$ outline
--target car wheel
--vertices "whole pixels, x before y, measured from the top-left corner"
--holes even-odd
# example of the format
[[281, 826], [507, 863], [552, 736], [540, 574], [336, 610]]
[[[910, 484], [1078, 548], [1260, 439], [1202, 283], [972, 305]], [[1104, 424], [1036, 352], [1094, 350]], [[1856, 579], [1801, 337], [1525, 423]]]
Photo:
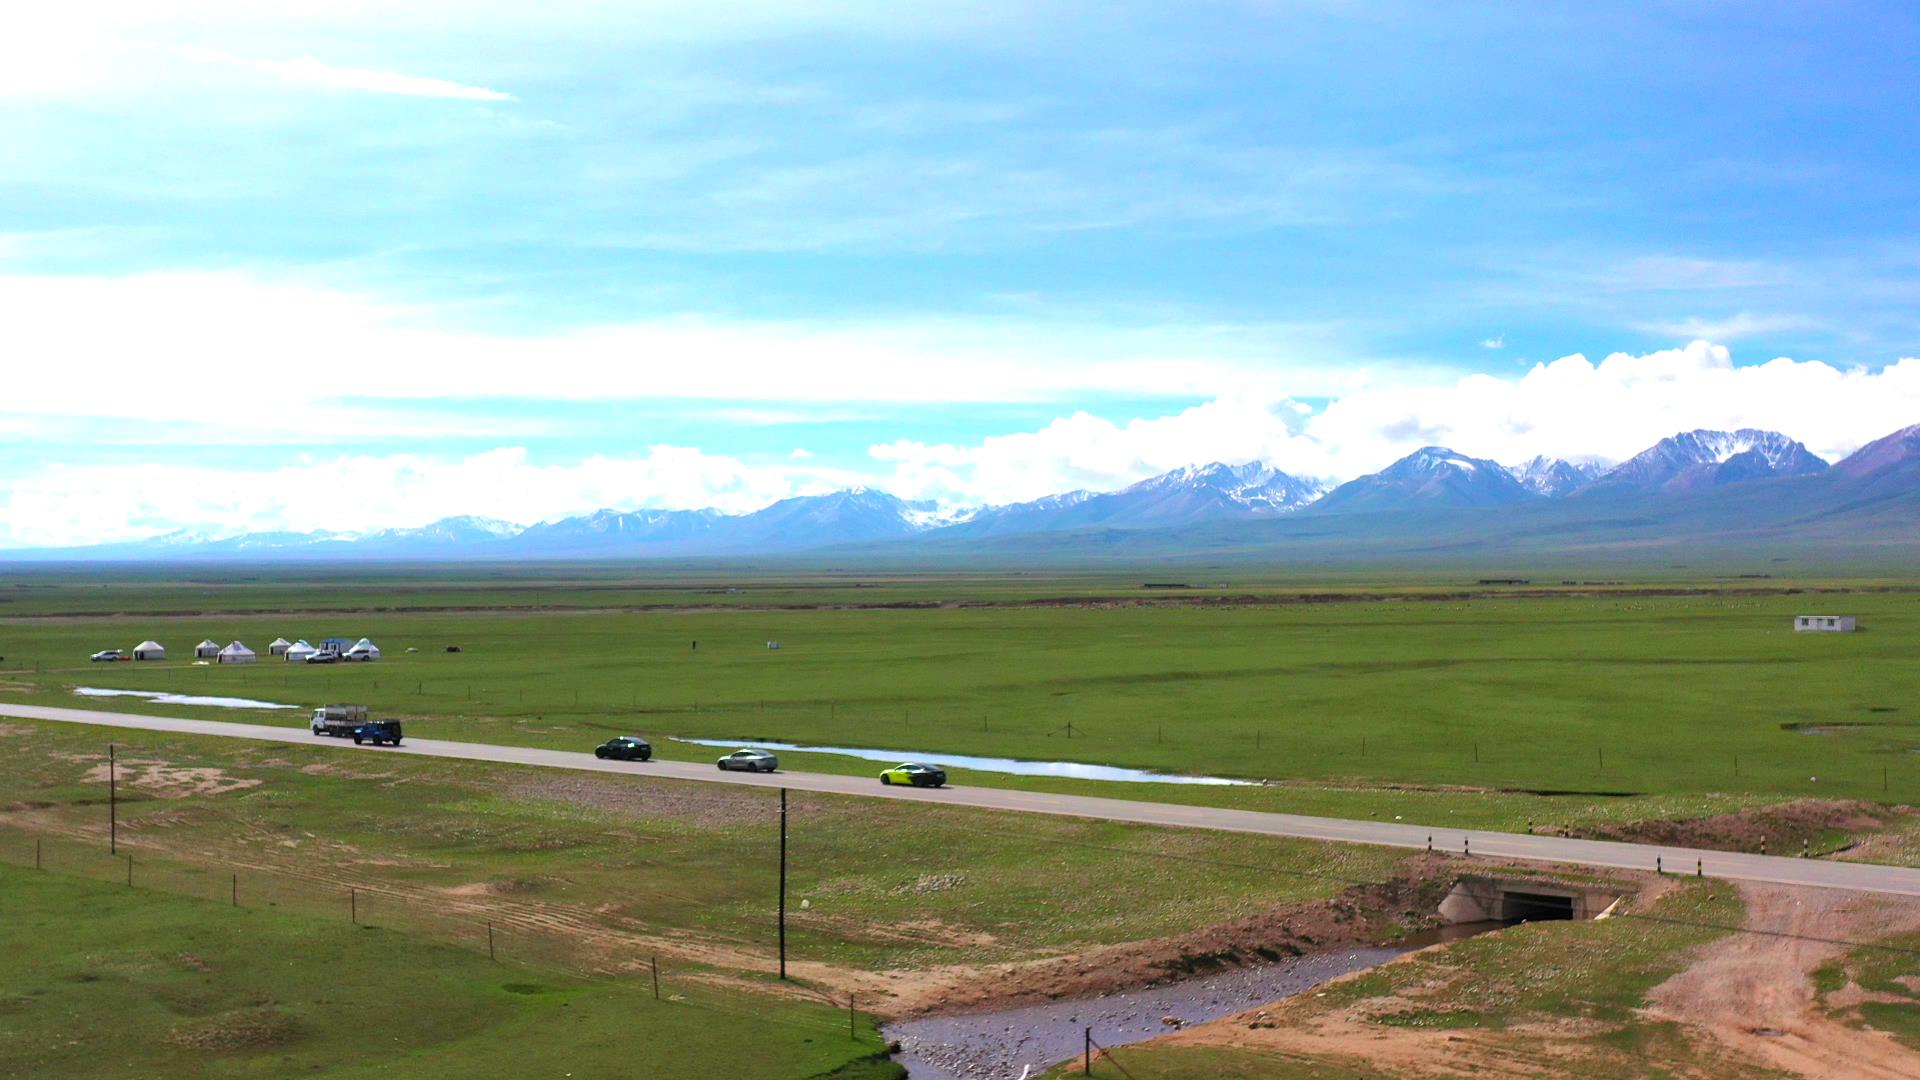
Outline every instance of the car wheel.
[[353, 740], [356, 745], [363, 745], [363, 740], [361, 736], [356, 735]]
[[595, 753], [596, 758], [603, 760], [607, 759], [607, 751], [603, 748], [596, 748]]
[[650, 761], [650, 754], [646, 755], [642, 755], [638, 760], [644, 763]]
[[721, 771], [728, 771], [728, 766], [723, 762], [717, 764], [717, 768]]
[[891, 786], [892, 782], [891, 778], [889, 774], [881, 774], [881, 780], [884, 786]]

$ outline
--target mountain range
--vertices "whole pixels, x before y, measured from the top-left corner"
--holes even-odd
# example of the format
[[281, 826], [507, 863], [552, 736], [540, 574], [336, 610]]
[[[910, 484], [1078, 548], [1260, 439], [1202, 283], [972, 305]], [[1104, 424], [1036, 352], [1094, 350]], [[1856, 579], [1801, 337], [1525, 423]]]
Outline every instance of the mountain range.
[[1334, 487], [1259, 463], [1191, 465], [1112, 492], [1073, 491], [1026, 502], [953, 512], [867, 487], [789, 498], [744, 515], [710, 510], [603, 510], [530, 526], [471, 516], [450, 517], [421, 527], [370, 532], [273, 532], [225, 536], [186, 530], [141, 541], [76, 548], [0, 552], [9, 561], [218, 560], [222, 561], [677, 558], [773, 556], [804, 552], [862, 553], [897, 558], [1072, 558], [1075, 554], [1150, 557], [1269, 554], [1274, 557], [1412, 556], [1436, 551], [1595, 550], [1653, 549], [1694, 541], [1774, 543], [1825, 537], [1875, 551], [1920, 543], [1920, 424], [1874, 441], [1833, 466], [1781, 433], [1753, 430], [1680, 432], [1617, 465], [1539, 457], [1511, 467], [1439, 447], [1423, 447], [1379, 471]]

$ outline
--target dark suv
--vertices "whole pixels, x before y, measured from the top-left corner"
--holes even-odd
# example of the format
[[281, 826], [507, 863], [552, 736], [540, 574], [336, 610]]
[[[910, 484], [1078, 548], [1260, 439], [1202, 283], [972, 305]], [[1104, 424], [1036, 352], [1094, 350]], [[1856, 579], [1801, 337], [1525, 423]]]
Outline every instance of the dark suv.
[[635, 737], [615, 737], [597, 747], [594, 752], [597, 759], [606, 759], [649, 761], [652, 755], [652, 748], [646, 740]]
[[384, 744], [398, 747], [401, 743], [403, 735], [402, 722], [395, 720], [374, 720], [359, 725], [352, 730], [353, 741], [357, 745], [368, 743], [376, 745]]

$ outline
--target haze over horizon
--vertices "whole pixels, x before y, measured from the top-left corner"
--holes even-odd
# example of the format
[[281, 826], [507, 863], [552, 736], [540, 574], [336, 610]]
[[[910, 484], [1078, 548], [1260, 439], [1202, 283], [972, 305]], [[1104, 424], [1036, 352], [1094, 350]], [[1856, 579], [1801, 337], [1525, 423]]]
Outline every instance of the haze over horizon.
[[754, 509], [781, 497], [861, 484], [953, 505], [1012, 502], [1077, 489], [1107, 490], [1188, 464], [1261, 460], [1295, 475], [1351, 480], [1428, 443], [1511, 464], [1538, 455], [1619, 459], [1694, 427], [1778, 429], [1830, 460], [1920, 418], [1913, 55], [1920, 17], [1903, 5], [1473, 9], [1335, 2], [979, 11], [968, 5], [568, 4], [279, 5], [86, 3], [13, 15], [0, 42], [0, 341], [0, 547], [78, 544], [154, 536], [184, 527], [360, 531], [472, 513], [526, 523], [605, 507]]

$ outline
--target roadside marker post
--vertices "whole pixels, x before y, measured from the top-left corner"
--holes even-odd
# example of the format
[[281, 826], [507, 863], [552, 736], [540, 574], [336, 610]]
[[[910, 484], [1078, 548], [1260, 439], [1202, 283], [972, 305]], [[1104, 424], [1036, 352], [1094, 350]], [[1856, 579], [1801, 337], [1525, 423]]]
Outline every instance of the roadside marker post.
[[110, 854], [117, 854], [117, 780], [116, 749], [113, 743], [109, 743], [110, 834]]

